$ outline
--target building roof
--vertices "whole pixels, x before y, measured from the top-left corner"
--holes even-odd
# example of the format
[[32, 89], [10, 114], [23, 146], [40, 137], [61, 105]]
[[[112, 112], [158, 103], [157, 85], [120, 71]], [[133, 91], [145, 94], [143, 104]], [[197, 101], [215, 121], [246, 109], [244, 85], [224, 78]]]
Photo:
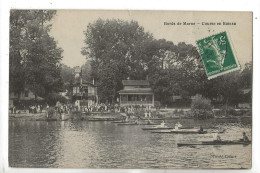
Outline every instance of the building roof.
[[122, 94], [127, 93], [125, 94], [129, 93], [132, 93], [143, 94], [141, 93], [146, 94], [153, 94], [153, 90], [150, 88], [138, 88], [134, 89], [122, 90], [118, 91], [119, 94]]
[[147, 80], [122, 80], [123, 85], [126, 86], [149, 86], [149, 81]]

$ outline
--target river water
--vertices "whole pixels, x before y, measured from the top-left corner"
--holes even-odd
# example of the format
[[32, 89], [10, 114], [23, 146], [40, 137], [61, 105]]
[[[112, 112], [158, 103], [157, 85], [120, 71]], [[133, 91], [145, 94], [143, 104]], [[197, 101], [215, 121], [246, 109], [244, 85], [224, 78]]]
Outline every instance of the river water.
[[[31, 121], [9, 120], [9, 165], [12, 167], [23, 167], [44, 168], [48, 167], [61, 168], [154, 168], [163, 169], [186, 168], [251, 168], [251, 144], [246, 146], [240, 145], [218, 146], [177, 147], [178, 142], [195, 142], [208, 140], [212, 140], [212, 134], [160, 134], [142, 130], [142, 126], [119, 126], [111, 122], [66, 121], [47, 122], [45, 121]], [[185, 126], [194, 126], [203, 125], [204, 129], [226, 129], [225, 133], [221, 134], [222, 140], [236, 140], [242, 137], [242, 132], [245, 131], [251, 141], [251, 119], [230, 120], [224, 119], [198, 120], [185, 119], [181, 120], [166, 120], [171, 126], [178, 121]]]

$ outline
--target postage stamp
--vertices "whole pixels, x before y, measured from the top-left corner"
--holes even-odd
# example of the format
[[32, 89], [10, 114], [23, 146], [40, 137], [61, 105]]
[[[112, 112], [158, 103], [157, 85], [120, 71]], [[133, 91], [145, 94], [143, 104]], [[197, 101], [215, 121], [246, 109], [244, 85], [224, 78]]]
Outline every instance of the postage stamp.
[[229, 72], [234, 71], [240, 69], [240, 66], [236, 58], [232, 49], [232, 46], [228, 37], [228, 35], [226, 32], [222, 32], [215, 35], [210, 36], [196, 41], [199, 51], [200, 54], [209, 80], [210, 79], [211, 79]]

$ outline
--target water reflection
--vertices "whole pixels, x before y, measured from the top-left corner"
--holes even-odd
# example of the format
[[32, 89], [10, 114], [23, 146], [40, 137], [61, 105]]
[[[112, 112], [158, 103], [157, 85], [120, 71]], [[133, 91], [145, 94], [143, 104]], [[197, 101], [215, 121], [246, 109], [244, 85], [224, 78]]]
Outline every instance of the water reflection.
[[[65, 121], [59, 122], [31, 121], [10, 121], [9, 128], [9, 164], [13, 167], [37, 167], [88, 168], [186, 168], [245, 168], [251, 166], [251, 145], [245, 146], [207, 146], [185, 147], [177, 147], [177, 143], [182, 142], [196, 142], [202, 140], [212, 140], [212, 135], [208, 134], [201, 135], [197, 134], [190, 135], [174, 134], [158, 134], [147, 131], [142, 131], [141, 126], [118, 126], [110, 122]], [[186, 120], [177, 120], [185, 125], [190, 124], [193, 126], [203, 125], [204, 129], [211, 128], [227, 129], [225, 133], [221, 134], [222, 140], [235, 140], [242, 137], [242, 132], [245, 131], [251, 140], [251, 121], [227, 120], [202, 121]], [[177, 122], [175, 119], [167, 122], [171, 125]]]

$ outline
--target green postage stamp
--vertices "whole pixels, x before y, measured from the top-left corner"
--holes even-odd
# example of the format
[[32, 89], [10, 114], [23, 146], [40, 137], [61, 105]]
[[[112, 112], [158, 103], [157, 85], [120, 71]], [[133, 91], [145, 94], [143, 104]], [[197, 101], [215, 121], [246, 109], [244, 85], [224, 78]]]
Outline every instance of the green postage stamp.
[[240, 66], [232, 50], [232, 47], [228, 38], [228, 36], [226, 32], [221, 32], [221, 33], [211, 36], [205, 38], [197, 41], [197, 45], [199, 49], [199, 52], [203, 61], [206, 71], [209, 80], [210, 79], [211, 79], [226, 73], [240, 69]]

